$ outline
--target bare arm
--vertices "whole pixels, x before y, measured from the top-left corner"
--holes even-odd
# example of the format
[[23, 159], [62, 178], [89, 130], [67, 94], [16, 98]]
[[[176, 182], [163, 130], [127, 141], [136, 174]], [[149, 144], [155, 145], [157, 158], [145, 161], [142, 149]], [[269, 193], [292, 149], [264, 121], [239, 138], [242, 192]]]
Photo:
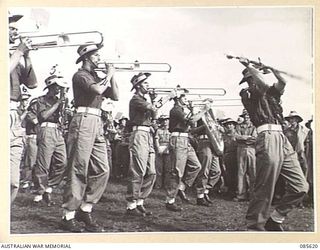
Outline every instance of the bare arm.
[[38, 84], [37, 85], [37, 80], [35, 72], [33, 68], [31, 60], [28, 53], [27, 52], [24, 56], [25, 66], [25, 70], [23, 75], [25, 84], [28, 88], [32, 89], [36, 88]]
[[285, 85], [286, 87], [286, 82], [284, 78], [280, 75], [280, 72], [270, 67], [269, 69], [273, 72], [274, 76], [277, 78], [278, 82], [274, 84], [274, 87], [281, 93], [285, 92], [284, 91]]
[[59, 107], [62, 102], [61, 98], [60, 100], [59, 100], [53, 105], [49, 108], [45, 110], [40, 113], [41, 120], [45, 120], [49, 118]]
[[[107, 88], [111, 86], [111, 88], [116, 87], [116, 89], [111, 91], [115, 94], [117, 98], [118, 96], [118, 88], [116, 83], [113, 78], [113, 77], [115, 70], [111, 65], [108, 65], [107, 68], [106, 76], [104, 79], [97, 83], [90, 86], [90, 90], [97, 94], [102, 95], [107, 89]], [[111, 84], [108, 84], [109, 83]]]

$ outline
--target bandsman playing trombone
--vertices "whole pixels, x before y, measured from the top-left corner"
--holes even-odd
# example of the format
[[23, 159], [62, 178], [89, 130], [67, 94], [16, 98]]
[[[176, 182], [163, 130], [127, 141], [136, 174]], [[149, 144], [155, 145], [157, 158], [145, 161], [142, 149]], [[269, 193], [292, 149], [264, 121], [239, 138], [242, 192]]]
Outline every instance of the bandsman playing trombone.
[[72, 77], [73, 86], [74, 104], [76, 111], [70, 123], [67, 144], [68, 165], [67, 172], [67, 181], [65, 186], [63, 202], [63, 218], [61, 224], [62, 228], [68, 231], [75, 232], [81, 232], [85, 230], [79, 222], [84, 222], [86, 230], [92, 232], [103, 232], [104, 228], [93, 219], [92, 213], [93, 205], [99, 201], [107, 185], [110, 170], [109, 170], [106, 141], [104, 136], [103, 123], [101, 116], [101, 105], [104, 97], [108, 97], [114, 100], [118, 100], [118, 87], [114, 77], [114, 69], [111, 64], [106, 67], [104, 78], [100, 78], [95, 71], [100, 61], [100, 50], [103, 44], [85, 44], [80, 46], [77, 51], [79, 55], [76, 63], [82, 62], [82, 66]]
[[35, 112], [36, 110], [37, 120], [39, 121], [40, 127], [37, 132], [37, 147], [38, 145], [36, 163], [34, 169], [34, 186], [36, 193], [34, 200], [35, 205], [43, 200], [50, 206], [54, 204], [51, 198], [53, 187], [59, 185], [63, 178], [67, 163], [66, 146], [62, 131], [60, 120], [60, 108], [65, 100], [58, 97], [63, 88], [68, 87], [68, 84], [64, 81], [62, 76], [58, 75], [50, 75], [45, 81], [46, 85], [45, 89], [49, 91], [43, 96], [37, 97]]
[[148, 102], [145, 96], [148, 92], [149, 84], [147, 80], [151, 74], [149, 73], [140, 73], [131, 78], [132, 87], [131, 91], [135, 89], [135, 93], [129, 103], [129, 126], [132, 127], [132, 133], [130, 137], [129, 144], [130, 160], [128, 176], [127, 197], [127, 214], [132, 216], [151, 215], [151, 212], [146, 210], [144, 206], [144, 200], [148, 197], [152, 190], [156, 179], [155, 160], [155, 156], [152, 121], [156, 118], [156, 109], [152, 104]]
[[169, 145], [170, 159], [170, 165], [166, 174], [165, 186], [166, 192], [166, 207], [169, 211], [178, 212], [182, 210], [175, 202], [177, 193], [184, 202], [189, 202], [189, 200], [185, 193], [186, 187], [191, 187], [201, 168], [201, 166], [194, 149], [189, 142], [188, 133], [189, 127], [191, 123], [197, 121], [201, 116], [197, 118], [195, 117], [187, 117], [184, 111], [187, 104], [187, 98], [185, 94], [179, 94], [181, 95], [174, 98], [175, 103], [173, 108], [170, 110], [169, 121], [169, 129], [171, 136]]
[[[10, 163], [11, 185], [11, 203], [14, 201], [18, 192], [20, 177], [20, 166], [23, 150], [23, 140], [24, 130], [21, 125], [18, 112], [18, 108], [21, 97], [20, 85], [24, 83], [27, 87], [32, 89], [37, 87], [37, 79], [29, 55], [31, 40], [26, 39], [21, 42], [10, 56], [10, 127]], [[17, 25], [17, 21], [24, 17], [21, 15], [9, 15], [9, 43], [12, 45], [19, 36]], [[22, 57], [24, 60], [24, 65], [20, 63]]]

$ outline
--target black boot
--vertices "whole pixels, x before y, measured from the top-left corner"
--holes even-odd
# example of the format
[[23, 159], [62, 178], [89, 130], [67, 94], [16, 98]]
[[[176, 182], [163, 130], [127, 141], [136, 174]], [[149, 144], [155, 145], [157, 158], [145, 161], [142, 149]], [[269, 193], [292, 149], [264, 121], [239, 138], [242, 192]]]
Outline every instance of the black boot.
[[182, 208], [178, 206], [174, 203], [171, 204], [167, 203], [166, 204], [166, 209], [170, 211], [177, 212], [183, 211], [182, 210]]
[[60, 227], [61, 225], [61, 228], [67, 231], [78, 233], [80, 233], [84, 231], [84, 229], [74, 218], [70, 220], [66, 220], [65, 217], [61, 222]]
[[186, 203], [190, 203], [190, 199], [186, 196], [185, 192], [181, 190], [178, 190], [178, 195], [181, 199], [182, 201]]
[[204, 198], [208, 203], [212, 204], [213, 202], [210, 198], [208, 194], [204, 194]]
[[197, 198], [197, 205], [209, 207], [210, 205], [206, 200], [205, 198]]
[[92, 214], [88, 212], [85, 212], [80, 209], [76, 212], [75, 219], [80, 222], [84, 222], [85, 224], [85, 229], [90, 232], [103, 232], [105, 231], [103, 227], [98, 224], [92, 217]]
[[54, 203], [51, 198], [51, 194], [47, 192], [46, 191], [43, 195], [43, 199], [47, 204], [48, 208], [49, 207], [53, 205], [55, 205], [55, 201]]
[[143, 206], [145, 205], [137, 205], [137, 210], [143, 214], [146, 214], [144, 215], [148, 216], [152, 215], [152, 212], [151, 211], [147, 211], [145, 207]]
[[126, 213], [127, 215], [132, 216], [140, 217], [145, 215], [145, 214], [141, 212], [136, 208], [132, 209], [128, 209], [127, 207]]
[[283, 226], [282, 228], [282, 223], [275, 222], [271, 217], [267, 220], [267, 221], [265, 225], [265, 230], [268, 231], [284, 231]]

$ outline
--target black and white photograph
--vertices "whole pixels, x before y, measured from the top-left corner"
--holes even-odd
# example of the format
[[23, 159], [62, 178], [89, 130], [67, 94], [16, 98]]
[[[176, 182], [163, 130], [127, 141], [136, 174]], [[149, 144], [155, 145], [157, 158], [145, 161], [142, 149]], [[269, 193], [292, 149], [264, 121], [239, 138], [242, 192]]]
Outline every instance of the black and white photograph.
[[8, 181], [9, 187], [9, 235], [77, 235], [120, 235], [126, 233], [158, 233], [206, 233], [218, 239], [220, 233], [238, 233], [245, 235], [260, 233], [281, 237], [284, 233], [292, 237], [297, 233], [317, 233], [316, 195], [316, 171], [314, 158], [315, 130], [315, 6], [238, 6], [168, 7], [11, 7], [7, 9], [8, 29], [8, 80], [9, 112], [7, 131], [10, 140]]

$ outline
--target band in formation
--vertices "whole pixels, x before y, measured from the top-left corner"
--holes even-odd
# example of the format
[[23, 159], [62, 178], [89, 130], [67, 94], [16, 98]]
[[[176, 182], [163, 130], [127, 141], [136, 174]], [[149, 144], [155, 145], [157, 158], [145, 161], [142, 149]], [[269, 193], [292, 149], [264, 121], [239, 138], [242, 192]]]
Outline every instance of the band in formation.
[[[312, 133], [310, 120], [303, 127], [301, 115], [294, 111], [284, 118], [281, 102], [286, 82], [278, 70], [261, 64], [259, 68], [246, 58], [237, 58], [244, 67], [241, 83], [247, 82], [248, 87], [241, 90], [240, 95], [244, 108], [237, 121], [230, 118], [217, 119], [214, 114], [211, 100], [204, 100], [198, 107], [192, 106], [188, 99], [188, 90], [176, 88], [160, 99], [153, 98], [148, 102], [147, 95], [154, 93], [148, 83], [151, 73], [142, 71], [134, 75], [131, 80], [133, 95], [129, 103], [129, 117], [119, 117], [116, 122], [112, 116], [112, 110], [102, 105], [106, 98], [116, 101], [121, 98], [115, 76], [116, 68], [110, 63], [101, 68], [100, 50], [104, 44], [84, 44], [77, 47], [78, 58], [75, 64], [82, 64], [71, 80], [74, 100], [69, 104], [66, 93], [69, 86], [55, 67], [46, 79], [45, 95], [31, 99], [27, 91], [21, 91], [22, 84], [31, 89], [37, 87], [36, 70], [32, 65], [29, 52], [33, 45], [30, 39], [24, 38], [10, 54], [10, 132], [11, 203], [15, 200], [19, 189], [32, 186], [35, 204], [44, 202], [50, 207], [53, 203], [51, 197], [53, 188], [64, 183], [61, 228], [73, 232], [103, 232], [104, 228], [93, 217], [93, 208], [103, 195], [110, 177], [127, 180], [126, 213], [131, 216], [151, 216], [153, 212], [147, 209], [147, 199], [154, 188], [164, 189], [166, 197], [164, 205], [167, 210], [173, 212], [183, 212], [183, 207], [176, 202], [178, 196], [185, 203], [191, 202], [185, 191], [194, 187], [197, 196], [196, 205], [209, 207], [215, 201], [211, 195], [218, 192], [236, 202], [249, 201], [246, 218], [248, 231], [283, 231], [282, 224], [289, 212], [296, 206], [301, 206], [307, 201], [312, 203], [313, 192]], [[9, 15], [9, 36], [12, 45], [19, 36], [16, 23], [22, 15]], [[261, 70], [269, 70], [278, 81], [271, 86], [267, 85], [259, 76]], [[158, 117], [159, 110], [168, 100], [173, 100], [174, 104], [169, 114]], [[270, 214], [270, 208], [275, 204], [275, 208]]]

